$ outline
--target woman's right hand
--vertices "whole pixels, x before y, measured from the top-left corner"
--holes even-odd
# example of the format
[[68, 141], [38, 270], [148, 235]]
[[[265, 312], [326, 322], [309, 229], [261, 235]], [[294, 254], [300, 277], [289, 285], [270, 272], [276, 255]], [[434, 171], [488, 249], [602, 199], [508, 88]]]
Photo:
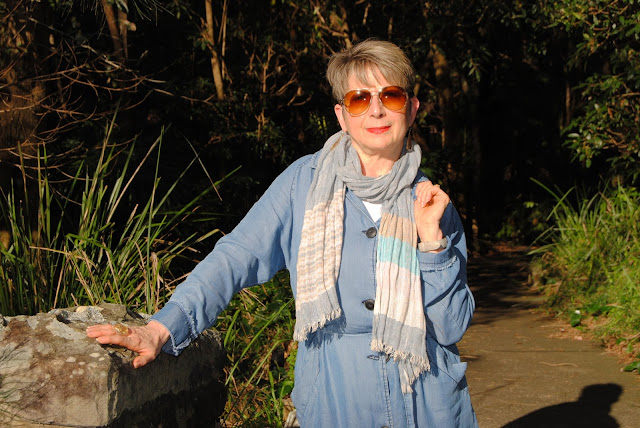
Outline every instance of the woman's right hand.
[[170, 339], [170, 331], [160, 323], [152, 320], [147, 325], [140, 327], [126, 327], [121, 324], [114, 325], [110, 324], [104, 324], [89, 326], [86, 331], [88, 337], [95, 338], [101, 345], [109, 344], [122, 346], [139, 354], [133, 361], [134, 368], [142, 367], [155, 359], [161, 351], [162, 346]]
[[414, 216], [419, 236], [421, 241], [431, 241], [443, 238], [440, 227], [440, 222], [450, 201], [449, 196], [441, 189], [439, 185], [434, 184], [430, 181], [422, 181], [416, 187], [416, 199], [414, 205]]

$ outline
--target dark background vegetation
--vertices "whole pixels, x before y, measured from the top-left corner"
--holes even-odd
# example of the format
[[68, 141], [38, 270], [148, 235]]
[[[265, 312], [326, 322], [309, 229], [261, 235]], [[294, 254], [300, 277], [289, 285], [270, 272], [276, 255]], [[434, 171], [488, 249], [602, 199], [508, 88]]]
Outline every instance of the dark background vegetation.
[[[354, 1], [214, 1], [207, 19], [207, 1], [105, 0], [101, 1], [0, 1], [0, 89], [3, 103], [0, 136], [3, 189], [12, 175], [21, 177], [17, 146], [26, 155], [43, 143], [61, 171], [76, 159], [91, 157], [104, 135], [105, 124], [117, 112], [113, 144], [135, 143], [135, 153], [144, 153], [165, 127], [161, 175], [168, 184], [196, 154], [214, 181], [241, 165], [241, 169], [219, 188], [222, 201], [209, 200], [205, 209], [232, 214], [215, 225], [227, 232], [279, 172], [300, 155], [317, 151], [326, 137], [338, 129], [324, 72], [328, 55], [360, 40], [372, 37], [394, 41], [410, 55], [418, 74], [416, 92], [422, 105], [415, 134], [425, 153], [425, 168], [435, 181], [446, 185], [463, 217], [474, 248], [479, 248], [478, 238], [501, 237], [529, 241], [540, 232], [545, 194], [530, 178], [564, 189], [576, 184], [591, 186], [613, 177], [626, 183], [635, 182], [638, 157], [638, 6], [636, 2], [572, 1]], [[190, 174], [181, 196], [186, 198], [212, 183], [202, 170]], [[136, 192], [146, 192], [143, 179]]]
[[[471, 251], [491, 250], [494, 240], [508, 240], [538, 248], [532, 269], [535, 286], [548, 297], [549, 307], [579, 329], [593, 325], [603, 342], [625, 348], [630, 358], [627, 370], [640, 370], [640, 225], [640, 194], [637, 190], [640, 148], [640, 2], [636, 0], [435, 0], [287, 0], [0, 0], [0, 311], [7, 315], [45, 311], [55, 307], [111, 301], [150, 313], [163, 304], [173, 288], [213, 246], [217, 237], [229, 232], [281, 171], [298, 157], [318, 150], [328, 136], [339, 130], [324, 72], [330, 54], [367, 38], [390, 40], [405, 50], [415, 66], [417, 84], [414, 91], [421, 103], [413, 133], [423, 150], [423, 170], [449, 192], [463, 219]], [[286, 272], [269, 283], [240, 293], [218, 322], [230, 360], [226, 382], [230, 392], [224, 419], [227, 425], [280, 426], [287, 411], [286, 401], [292, 387], [296, 344], [290, 340], [295, 317]]]

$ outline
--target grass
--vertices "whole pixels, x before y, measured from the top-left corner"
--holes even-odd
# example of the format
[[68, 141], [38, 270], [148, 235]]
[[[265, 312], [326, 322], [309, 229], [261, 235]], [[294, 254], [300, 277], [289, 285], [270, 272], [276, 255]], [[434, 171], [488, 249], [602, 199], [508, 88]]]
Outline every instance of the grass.
[[[538, 278], [537, 282], [547, 297], [549, 306], [558, 313], [564, 315], [575, 328], [587, 328], [604, 343], [624, 348], [630, 359], [640, 360], [640, 290], [640, 194], [635, 188], [610, 187], [590, 197], [572, 190], [562, 196], [548, 189], [557, 202], [548, 219], [555, 225], [539, 238], [546, 243], [532, 253], [536, 256], [532, 264], [533, 271]], [[632, 370], [638, 367], [626, 366]]]
[[[180, 236], [187, 222], [208, 220], [195, 215], [199, 199], [218, 185], [219, 181], [178, 209], [171, 208], [171, 194], [180, 187], [182, 176], [174, 183], [161, 187], [159, 174], [162, 133], [136, 165], [132, 163], [134, 148], [116, 145], [111, 142], [114, 123], [110, 123], [95, 162], [80, 161], [64, 181], [52, 180], [54, 172], [44, 147], [37, 156], [36, 181], [37, 195], [17, 189], [0, 194], [0, 211], [4, 233], [0, 242], [0, 313], [6, 316], [46, 312], [54, 308], [110, 302], [124, 304], [134, 310], [151, 314], [161, 307], [184, 276], [179, 269], [171, 269], [177, 259], [187, 259], [187, 265], [193, 266], [196, 261], [193, 246], [217, 233], [216, 228], [197, 235]], [[239, 293], [220, 317], [216, 328], [222, 333], [229, 361], [225, 370], [228, 399], [222, 421], [225, 426], [282, 426], [288, 410], [287, 403], [292, 388], [296, 347], [291, 338], [294, 324], [294, 304], [287, 273], [282, 272], [268, 283]], [[139, 173], [155, 159], [152, 184], [145, 200], [138, 200], [141, 192], [133, 193]], [[198, 161], [196, 155], [189, 168]]]
[[[78, 305], [95, 305], [102, 301], [124, 304], [138, 311], [153, 313], [165, 302], [179, 278], [172, 277], [171, 264], [176, 258], [187, 257], [193, 245], [215, 234], [218, 230], [210, 230], [198, 236], [194, 234], [177, 240], [176, 228], [197, 210], [197, 201], [212, 189], [210, 187], [180, 209], [169, 209], [169, 198], [178, 186], [179, 179], [160, 194], [158, 171], [162, 133], [134, 169], [131, 165], [133, 147], [126, 153], [120, 153], [121, 148], [109, 143], [111, 131], [109, 126], [96, 162], [90, 166], [86, 161], [79, 162], [69, 180], [52, 184], [49, 178], [53, 173], [49, 167], [47, 154], [41, 149], [36, 170], [37, 202], [19, 201], [16, 190], [1, 194], [0, 209], [4, 222], [6, 240], [0, 247], [0, 311], [3, 315], [33, 314], [54, 308]], [[157, 152], [154, 179], [147, 200], [129, 206], [133, 184], [142, 167]], [[34, 195], [24, 191], [25, 199]]]
[[227, 309], [220, 315], [216, 328], [222, 333], [229, 360], [226, 383], [228, 390], [228, 400], [222, 419], [226, 427], [247, 427], [282, 426], [286, 417], [288, 398], [293, 387], [293, 372], [297, 348], [292, 338], [295, 316], [294, 302], [287, 272], [280, 272], [268, 283], [244, 290], [235, 297]]

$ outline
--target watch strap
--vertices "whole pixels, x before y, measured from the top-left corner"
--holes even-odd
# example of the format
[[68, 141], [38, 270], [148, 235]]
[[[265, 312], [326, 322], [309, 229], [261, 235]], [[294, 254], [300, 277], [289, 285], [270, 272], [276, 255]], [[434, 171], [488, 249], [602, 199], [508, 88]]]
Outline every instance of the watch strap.
[[445, 249], [447, 245], [447, 237], [439, 240], [429, 241], [420, 242], [418, 245], [418, 250], [421, 252], [435, 251], [436, 250]]

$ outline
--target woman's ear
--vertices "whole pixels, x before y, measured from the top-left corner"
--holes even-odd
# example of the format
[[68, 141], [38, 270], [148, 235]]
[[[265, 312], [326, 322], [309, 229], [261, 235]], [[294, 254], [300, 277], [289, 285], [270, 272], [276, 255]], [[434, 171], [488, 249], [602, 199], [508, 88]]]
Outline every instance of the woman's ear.
[[343, 115], [343, 106], [339, 103], [334, 106], [334, 110], [342, 131], [347, 131], [346, 123], [345, 119]]
[[417, 114], [418, 108], [419, 110], [420, 103], [417, 97], [413, 96], [410, 100], [410, 106], [411, 110], [410, 117], [410, 122], [408, 123], [412, 124], [414, 121]]

